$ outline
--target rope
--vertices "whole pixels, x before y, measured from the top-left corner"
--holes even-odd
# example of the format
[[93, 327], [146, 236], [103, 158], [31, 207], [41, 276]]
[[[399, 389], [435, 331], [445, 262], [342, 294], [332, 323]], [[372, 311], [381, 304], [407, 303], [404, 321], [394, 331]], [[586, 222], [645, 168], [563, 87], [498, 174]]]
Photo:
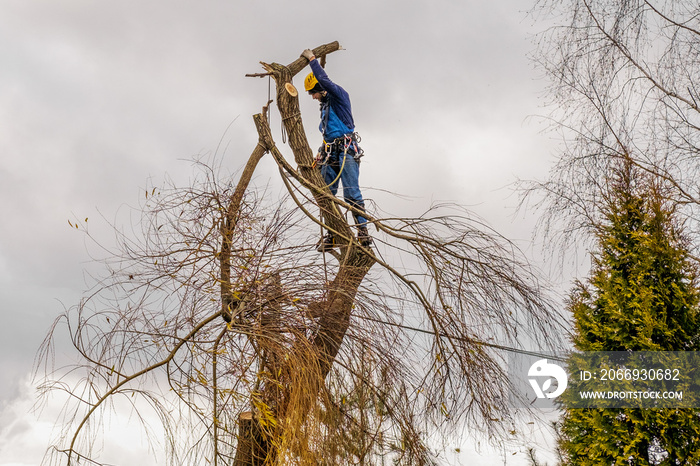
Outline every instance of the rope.
[[[346, 149], [343, 155], [343, 162], [341, 166], [338, 174], [334, 180], [329, 184], [328, 185], [329, 187], [335, 184], [340, 178], [344, 169], [345, 163], [346, 161], [347, 149]], [[342, 188], [345, 189], [345, 187]]]
[[[268, 75], [268, 96], [267, 103], [271, 102], [271, 75]], [[268, 124], [270, 121], [271, 111], [268, 104], [267, 111], [267, 118]]]
[[287, 139], [286, 129], [284, 124], [284, 120], [281, 120], [280, 124], [281, 126], [282, 143], [286, 145]]
[[[350, 142], [348, 142], [348, 137], [346, 134], [344, 137], [344, 144], [343, 161], [341, 166], [339, 172], [336, 177], [332, 182], [328, 184], [329, 187], [335, 184], [340, 178], [344, 169], [345, 164], [348, 150], [352, 142], [352, 138], [350, 138]], [[326, 160], [327, 162], [328, 157], [327, 155]], [[326, 144], [326, 148], [329, 146]], [[342, 188], [345, 189], [345, 186]]]
[[[323, 253], [322, 251], [324, 270], [324, 286], [327, 287], [329, 282], [328, 279], [328, 274], [326, 257], [325, 250]], [[323, 225], [321, 223], [320, 227], [321, 237], [321, 241], [323, 244], [324, 240]], [[321, 219], [323, 218], [322, 213], [323, 215], [322, 209], [320, 209], [320, 214], [319, 218]]]

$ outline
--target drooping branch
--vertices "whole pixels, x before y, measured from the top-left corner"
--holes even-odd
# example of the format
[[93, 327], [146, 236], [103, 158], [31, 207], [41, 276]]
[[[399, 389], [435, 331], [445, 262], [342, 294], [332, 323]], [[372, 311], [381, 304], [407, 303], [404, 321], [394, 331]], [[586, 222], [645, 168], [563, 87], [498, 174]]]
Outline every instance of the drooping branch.
[[67, 451], [68, 457], [68, 465], [70, 466], [73, 455], [80, 456], [76, 450], [76, 444], [79, 435], [84, 427], [89, 421], [96, 410], [103, 406], [103, 404], [126, 385], [148, 373], [153, 372], [157, 369], [170, 363], [183, 346], [191, 341], [196, 334], [210, 323], [219, 317], [220, 313], [216, 313], [209, 316], [189, 332], [186, 336], [182, 337], [169, 353], [166, 358], [140, 370], [124, 378], [107, 391], [95, 402], [91, 406], [75, 430], [71, 440], [70, 446]]

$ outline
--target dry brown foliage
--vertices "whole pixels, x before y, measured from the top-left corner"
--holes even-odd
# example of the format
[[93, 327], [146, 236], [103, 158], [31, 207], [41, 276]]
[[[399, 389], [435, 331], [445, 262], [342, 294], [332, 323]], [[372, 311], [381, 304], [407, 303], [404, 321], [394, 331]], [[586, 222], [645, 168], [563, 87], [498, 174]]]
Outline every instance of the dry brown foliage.
[[[518, 346], [524, 337], [551, 343], [558, 320], [535, 273], [514, 246], [459, 206], [435, 206], [416, 219], [368, 215], [374, 230], [375, 247], [361, 248], [344, 213], [352, 207], [331, 196], [313, 168], [296, 101], [284, 87], [302, 67], [298, 60], [289, 65], [264, 65], [277, 81], [278, 101], [298, 168], [287, 162], [272, 141], [264, 112], [254, 117], [260, 140], [238, 181], [218, 179], [216, 171], [200, 163], [200, 180], [185, 188], [153, 189], [133, 224], [141, 230], [119, 235], [119, 250], [104, 261], [107, 271], [81, 303], [58, 318], [41, 352], [47, 373], [42, 391], [68, 394], [58, 436], [46, 459], [53, 464], [98, 464], [100, 424], [111, 408], [121, 413], [120, 396], [146, 424], [154, 413], [163, 432], [169, 464], [304, 465], [436, 464], [429, 437], [436, 432], [448, 436], [467, 427], [496, 438], [511, 429], [507, 379], [501, 345]], [[255, 165], [269, 151], [279, 164], [289, 195], [281, 198], [248, 187]], [[65, 334], [64, 324], [79, 357], [75, 365], [51, 369], [52, 340]], [[320, 226], [335, 231], [342, 240], [334, 256], [323, 257], [313, 250]], [[336, 42], [315, 49], [320, 56], [339, 47]]]

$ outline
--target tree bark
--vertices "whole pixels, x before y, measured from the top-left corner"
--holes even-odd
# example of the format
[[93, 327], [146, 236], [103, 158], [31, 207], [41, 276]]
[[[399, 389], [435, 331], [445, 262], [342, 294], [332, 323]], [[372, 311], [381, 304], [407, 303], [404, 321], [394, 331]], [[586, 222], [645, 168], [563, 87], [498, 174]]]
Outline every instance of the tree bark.
[[270, 446], [263, 434], [259, 424], [252, 412], [242, 412], [239, 417], [239, 426], [238, 445], [232, 466], [262, 466], [266, 460]]

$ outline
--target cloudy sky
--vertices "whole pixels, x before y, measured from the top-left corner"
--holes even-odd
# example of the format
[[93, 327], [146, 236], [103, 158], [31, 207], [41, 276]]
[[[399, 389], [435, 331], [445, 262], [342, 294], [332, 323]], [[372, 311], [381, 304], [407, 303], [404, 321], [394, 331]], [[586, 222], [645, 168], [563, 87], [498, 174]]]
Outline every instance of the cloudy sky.
[[[363, 160], [361, 182], [366, 196], [395, 214], [416, 215], [433, 200], [453, 200], [469, 206], [507, 236], [523, 242], [531, 237], [532, 219], [512, 216], [517, 199], [507, 187], [517, 178], [544, 178], [553, 155], [553, 142], [529, 116], [541, 114], [543, 82], [528, 60], [531, 34], [541, 28], [525, 16], [530, 0], [401, 2], [397, 1], [337, 1], [167, 0], [0, 0], [0, 192], [2, 196], [0, 237], [0, 466], [38, 464], [46, 446], [51, 409], [42, 418], [27, 412], [34, 398], [31, 373], [34, 356], [54, 317], [77, 302], [86, 287], [85, 270], [91, 266], [85, 236], [67, 223], [88, 218], [90, 232], [109, 243], [107, 224], [129, 206], [137, 205], [146, 185], [160, 185], [166, 176], [184, 185], [192, 174], [192, 157], [211, 157], [218, 147], [222, 168], [234, 174], [245, 162], [257, 139], [251, 117], [267, 100], [267, 80], [243, 76], [261, 71], [260, 61], [289, 63], [304, 49], [337, 40], [345, 50], [328, 57], [327, 73], [351, 93], [356, 123], [367, 155]], [[455, 464], [524, 464], [523, 449], [485, 454], [469, 461], [466, 453], [451, 455]], [[303, 95], [302, 110], [313, 146], [316, 142], [317, 105]], [[269, 160], [260, 165], [258, 181], [275, 183], [275, 168]], [[389, 196], [387, 190], [407, 197]], [[304, 72], [296, 80], [299, 88]]]

